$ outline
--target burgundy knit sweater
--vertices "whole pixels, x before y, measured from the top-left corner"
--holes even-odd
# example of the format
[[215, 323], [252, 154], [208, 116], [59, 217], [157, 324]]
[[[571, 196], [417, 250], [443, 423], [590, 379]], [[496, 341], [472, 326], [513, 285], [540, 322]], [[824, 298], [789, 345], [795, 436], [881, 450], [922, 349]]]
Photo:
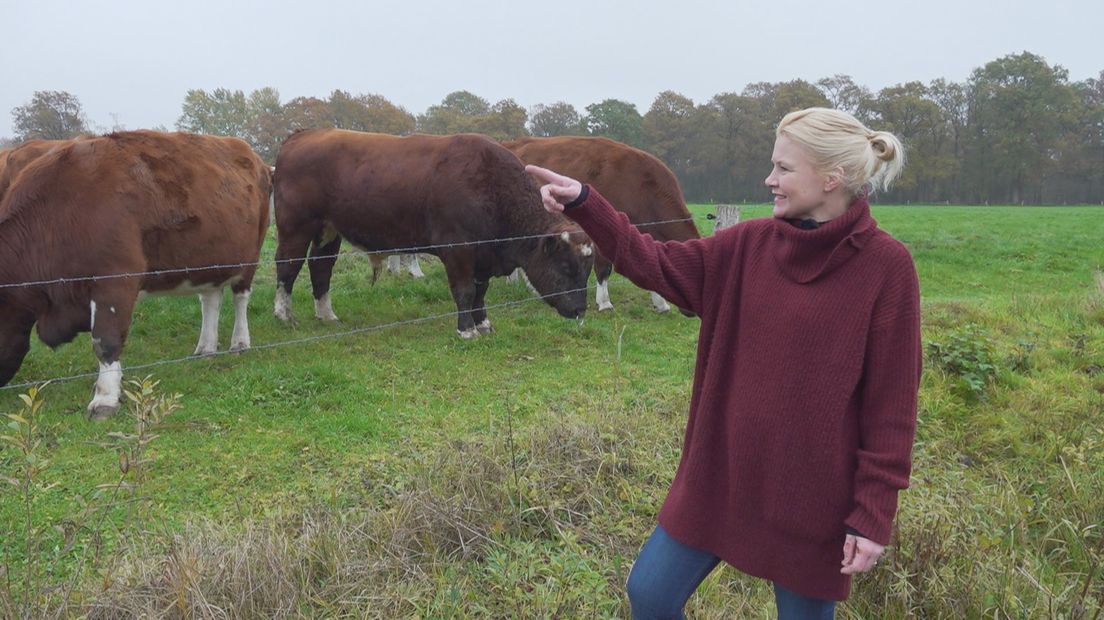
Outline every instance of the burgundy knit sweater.
[[809, 231], [775, 218], [750, 220], [706, 238], [663, 244], [640, 232], [590, 186], [585, 202], [565, 212], [585, 230], [621, 275], [701, 317], [695, 376], [681, 461], [659, 516], [660, 524], [679, 542], [716, 555], [743, 572], [767, 579], [804, 596], [843, 601], [850, 592], [850, 577], [840, 573], [846, 530], [850, 526], [881, 545], [889, 543], [899, 490], [908, 486], [921, 366], [919, 287], [913, 260], [904, 246], [877, 227], [865, 198], [857, 199], [843, 215]]

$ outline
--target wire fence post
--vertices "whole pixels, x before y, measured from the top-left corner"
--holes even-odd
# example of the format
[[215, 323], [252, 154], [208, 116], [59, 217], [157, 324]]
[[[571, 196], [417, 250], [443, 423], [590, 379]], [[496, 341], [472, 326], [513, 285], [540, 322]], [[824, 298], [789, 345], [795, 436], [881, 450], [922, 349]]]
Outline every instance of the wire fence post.
[[719, 204], [717, 207], [717, 217], [714, 232], [721, 230], [739, 223], [741, 216], [741, 207], [733, 205]]

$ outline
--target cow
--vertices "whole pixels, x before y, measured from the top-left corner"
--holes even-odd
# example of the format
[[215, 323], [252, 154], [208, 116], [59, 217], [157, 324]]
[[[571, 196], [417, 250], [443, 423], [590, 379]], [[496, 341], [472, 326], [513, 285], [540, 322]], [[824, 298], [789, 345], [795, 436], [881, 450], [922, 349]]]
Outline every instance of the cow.
[[[547, 138], [527, 138], [502, 143], [524, 162], [547, 168], [593, 186], [617, 209], [625, 213], [634, 224], [643, 225], [640, 229], [660, 241], [695, 239], [700, 235], [685, 204], [679, 183], [672, 171], [655, 157], [643, 151], [606, 138], [564, 136]], [[612, 264], [599, 254], [594, 261], [597, 280], [596, 302], [600, 311], [613, 309], [608, 292], [608, 280], [612, 271]], [[652, 299], [656, 311], [665, 312], [671, 308], [662, 297], [653, 292]]]
[[234, 292], [235, 320], [230, 349], [238, 352], [251, 346], [246, 311], [256, 265], [267, 228], [271, 179], [269, 169], [244, 141], [232, 138], [146, 131], [130, 131], [71, 141], [56, 147], [26, 165], [0, 202], [0, 386], [9, 383], [28, 352], [31, 329], [36, 326], [40, 340], [52, 348], [72, 340], [79, 332], [91, 332], [93, 350], [99, 362], [99, 374], [88, 410], [89, 419], [105, 419], [118, 410], [121, 382], [121, 357], [136, 300], [143, 294], [198, 292], [201, 301], [202, 327], [195, 355], [214, 353], [218, 346], [217, 322], [223, 287], [229, 285]]
[[450, 136], [413, 135], [402, 137], [334, 129], [312, 129], [296, 132], [283, 142], [277, 157], [274, 190], [277, 231], [275, 316], [291, 321], [291, 290], [310, 247], [309, 269], [317, 319], [336, 320], [328, 292], [332, 271], [342, 239], [366, 251], [389, 254], [404, 250], [435, 254], [443, 263], [458, 315], [456, 332], [466, 340], [493, 331], [483, 303], [490, 279], [523, 267], [536, 288], [563, 317], [582, 318], [586, 308], [586, 284], [593, 261], [593, 244], [576, 225], [543, 209], [536, 184], [516, 156], [488, 137], [470, 133]]

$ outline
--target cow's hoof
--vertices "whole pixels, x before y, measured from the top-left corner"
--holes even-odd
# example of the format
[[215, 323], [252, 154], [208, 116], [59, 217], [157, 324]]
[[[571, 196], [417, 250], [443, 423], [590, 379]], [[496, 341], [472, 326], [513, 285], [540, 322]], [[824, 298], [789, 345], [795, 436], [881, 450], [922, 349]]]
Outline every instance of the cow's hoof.
[[475, 329], [477, 330], [479, 334], [486, 334], [493, 333], [494, 329], [489, 320], [490, 319], [484, 319], [483, 321], [476, 325]]
[[670, 306], [664, 306], [662, 307], [655, 307], [655, 311], [658, 313], [668, 313], [670, 310]]
[[331, 323], [340, 323], [340, 319], [336, 315], [332, 314], [326, 315], [316, 315], [316, 319], [324, 322]]
[[480, 335], [479, 331], [475, 327], [467, 330], [457, 330], [458, 335], [463, 339], [470, 340], [476, 338]]
[[217, 352], [217, 348], [197, 347], [192, 356], [200, 357], [205, 356], [209, 356], [213, 355]]
[[94, 402], [89, 405], [87, 412], [87, 419], [90, 421], [102, 421], [112, 418], [119, 408], [118, 404], [113, 405], [101, 404], [97, 404]]
[[277, 309], [279, 310], [274, 311], [274, 316], [278, 319], [284, 322], [292, 322], [293, 318], [290, 311], [284, 311]]
[[249, 349], [251, 345], [249, 342], [241, 342], [232, 344], [229, 350], [232, 353], [240, 353], [245, 351]]
[[601, 312], [613, 310], [615, 308], [611, 303], [605, 302], [598, 304], [598, 310]]

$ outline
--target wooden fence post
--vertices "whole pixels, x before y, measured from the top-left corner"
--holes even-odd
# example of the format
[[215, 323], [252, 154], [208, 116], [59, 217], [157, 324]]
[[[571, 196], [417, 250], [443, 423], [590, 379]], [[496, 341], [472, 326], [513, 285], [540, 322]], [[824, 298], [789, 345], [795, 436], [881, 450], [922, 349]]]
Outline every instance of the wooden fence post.
[[715, 232], [717, 231], [739, 223], [741, 215], [741, 210], [740, 206], [720, 204], [717, 206]]

